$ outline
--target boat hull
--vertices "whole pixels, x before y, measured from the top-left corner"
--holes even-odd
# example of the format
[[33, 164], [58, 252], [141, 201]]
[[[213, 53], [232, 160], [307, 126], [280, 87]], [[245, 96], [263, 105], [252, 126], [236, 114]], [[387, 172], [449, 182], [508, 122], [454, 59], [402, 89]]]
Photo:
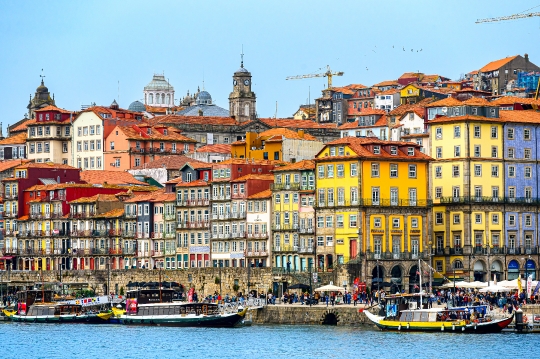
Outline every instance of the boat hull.
[[51, 316], [34, 316], [18, 315], [14, 315], [10, 317], [13, 322], [36, 323], [89, 323], [93, 321], [93, 318], [87, 315], [73, 315]]
[[412, 331], [423, 332], [438, 332], [461, 333], [476, 333], [480, 334], [489, 333], [496, 333], [500, 332], [512, 322], [513, 316], [507, 318], [495, 320], [489, 322], [477, 323], [468, 323], [463, 320], [459, 320], [452, 322], [406, 322], [390, 320], [385, 320], [382, 316], [377, 316], [368, 312], [364, 312], [368, 319], [376, 325], [379, 329], [389, 331], [399, 331], [408, 332]]
[[148, 325], [163, 326], [186, 327], [236, 327], [244, 317], [246, 309], [244, 311], [237, 313], [218, 315], [189, 315], [183, 316], [179, 315], [161, 316], [148, 316], [124, 315], [120, 317], [120, 323], [127, 325]]

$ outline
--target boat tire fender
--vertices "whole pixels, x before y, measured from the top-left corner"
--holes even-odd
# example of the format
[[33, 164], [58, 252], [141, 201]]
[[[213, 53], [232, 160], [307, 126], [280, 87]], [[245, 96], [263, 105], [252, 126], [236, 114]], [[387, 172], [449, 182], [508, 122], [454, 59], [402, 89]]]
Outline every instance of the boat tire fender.
[[410, 327], [410, 323], [407, 323], [407, 329], [411, 328]]
[[441, 327], [441, 331], [444, 331], [444, 323]]
[[465, 331], [465, 327], [462, 327], [462, 331], [464, 332]]
[[475, 324], [474, 328], [476, 331], [477, 327], [477, 324]]
[[398, 327], [398, 331], [401, 331], [401, 322]]
[[452, 330], [455, 331], [455, 324], [452, 325]]
[[35, 324], [37, 322], [37, 318], [34, 318], [33, 321]]

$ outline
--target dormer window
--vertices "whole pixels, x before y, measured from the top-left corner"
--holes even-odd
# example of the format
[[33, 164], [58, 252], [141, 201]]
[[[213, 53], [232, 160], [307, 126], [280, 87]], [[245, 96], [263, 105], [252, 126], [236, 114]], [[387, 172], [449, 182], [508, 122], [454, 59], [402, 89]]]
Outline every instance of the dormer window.
[[477, 115], [477, 108], [472, 108], [472, 113], [473, 115]]
[[166, 129], [164, 129], [163, 132], [164, 135], [168, 135], [168, 130]]
[[374, 146], [373, 149], [373, 153], [376, 154], [380, 154], [380, 146], [376, 145], [378, 146]]
[[335, 156], [336, 154], [336, 149], [335, 147], [331, 147], [330, 150], [330, 156]]
[[150, 135], [151, 133], [151, 128], [147, 128], [147, 134]]
[[397, 148], [396, 146], [392, 146], [391, 145], [390, 150], [391, 155], [397, 155]]
[[408, 155], [410, 156], [414, 156], [414, 147], [408, 147]]
[[338, 154], [339, 156], [343, 156], [344, 154], [344, 147], [342, 146], [338, 148]]

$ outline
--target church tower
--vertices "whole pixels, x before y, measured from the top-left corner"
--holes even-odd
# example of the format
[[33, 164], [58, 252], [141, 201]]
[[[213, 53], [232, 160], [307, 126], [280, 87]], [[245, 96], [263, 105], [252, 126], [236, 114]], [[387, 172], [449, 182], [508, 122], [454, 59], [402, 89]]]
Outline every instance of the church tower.
[[42, 75], [41, 85], [37, 88], [33, 99], [30, 95], [30, 102], [27, 107], [28, 111], [28, 118], [34, 118], [35, 114], [35, 110], [37, 110], [51, 105], [55, 106], [54, 95], [51, 99], [50, 93], [48, 89], [44, 84], [43, 77]]
[[250, 72], [244, 68], [243, 61], [243, 54], [242, 56], [241, 67], [233, 74], [233, 90], [229, 96], [229, 114], [239, 122], [244, 122], [255, 119], [256, 113], [256, 96], [251, 87], [252, 85], [252, 77]]

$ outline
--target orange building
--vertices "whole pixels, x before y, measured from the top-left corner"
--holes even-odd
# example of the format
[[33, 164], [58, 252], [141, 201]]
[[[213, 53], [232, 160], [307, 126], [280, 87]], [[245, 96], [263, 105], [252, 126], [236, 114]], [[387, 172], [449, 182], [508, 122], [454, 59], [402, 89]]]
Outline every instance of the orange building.
[[105, 162], [104, 169], [118, 171], [122, 171], [146, 164], [158, 159], [159, 157], [174, 154], [182, 154], [194, 152], [196, 141], [181, 134], [179, 130], [175, 128], [161, 125], [152, 126], [147, 124], [135, 124], [130, 126], [117, 126], [113, 129], [105, 140], [104, 155]]

